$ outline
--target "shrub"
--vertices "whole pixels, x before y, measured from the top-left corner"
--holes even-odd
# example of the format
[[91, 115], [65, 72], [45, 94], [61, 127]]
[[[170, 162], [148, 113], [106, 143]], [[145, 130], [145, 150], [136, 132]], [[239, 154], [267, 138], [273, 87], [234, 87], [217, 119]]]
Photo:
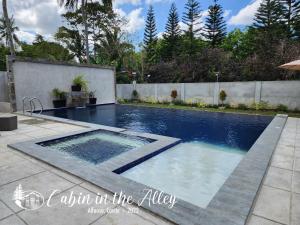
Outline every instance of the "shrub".
[[133, 90], [132, 93], [132, 99], [137, 100], [139, 95], [137, 91], [138, 90]]
[[119, 98], [118, 97], [117, 102], [123, 104], [121, 103], [126, 103], [125, 99], [121, 98]]
[[55, 87], [52, 91], [52, 95], [58, 100], [65, 100], [67, 97], [67, 92], [61, 91], [60, 89], [56, 88]]
[[176, 100], [172, 103], [174, 103], [174, 105], [179, 105], [183, 106], [184, 104], [185, 103], [181, 100]]
[[240, 103], [240, 104], [237, 105], [237, 109], [243, 110], [247, 110], [248, 108], [249, 107], [245, 104]]
[[225, 104], [223, 104], [226, 99], [227, 95], [225, 91], [223, 90], [221, 90], [219, 94], [219, 99], [221, 100], [222, 104], [223, 105]]
[[279, 104], [276, 108], [276, 110], [284, 112], [288, 111], [288, 107], [282, 104]]
[[171, 93], [171, 97], [174, 101], [176, 99], [178, 95], [177, 90], [172, 90]]
[[259, 103], [253, 103], [251, 104], [251, 108], [255, 109], [256, 110], [266, 110], [270, 109], [270, 106], [268, 102], [264, 101], [260, 101]]
[[207, 104], [203, 102], [197, 102], [197, 107], [202, 108], [206, 108], [207, 106]]
[[77, 75], [73, 80], [73, 85], [78, 86], [79, 86], [85, 91], [87, 91], [88, 87], [88, 82], [85, 80], [83, 75]]
[[171, 103], [167, 100], [165, 99], [161, 101], [161, 104], [167, 104]]
[[157, 102], [157, 100], [153, 97], [146, 97], [144, 100], [145, 103], [156, 104]]

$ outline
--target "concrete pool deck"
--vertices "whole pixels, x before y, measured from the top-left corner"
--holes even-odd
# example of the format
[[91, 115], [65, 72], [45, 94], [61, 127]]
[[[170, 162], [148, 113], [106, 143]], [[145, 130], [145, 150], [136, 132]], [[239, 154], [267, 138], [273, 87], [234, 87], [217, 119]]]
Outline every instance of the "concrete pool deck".
[[[56, 196], [56, 199], [65, 192], [72, 190], [86, 192], [93, 194], [98, 193], [107, 193], [102, 189], [94, 186], [83, 180], [61, 171], [49, 165], [6, 147], [7, 144], [24, 141], [87, 129], [83, 127], [48, 121], [41, 121], [34, 124], [25, 124], [33, 122], [31, 117], [19, 116], [19, 129], [12, 132], [0, 132], [0, 225], [6, 224], [11, 225], [25, 224], [32, 225], [43, 223], [43, 225], [52, 224], [58, 225], [64, 224], [82, 224], [171, 224], [171, 223], [141, 208], [139, 210], [139, 214], [130, 214], [126, 213], [126, 208], [116, 206], [125, 212], [114, 214], [87, 214], [87, 207], [72, 208], [62, 207], [44, 208], [34, 211], [21, 210], [16, 206], [12, 200], [12, 196], [15, 189], [20, 182], [23, 185], [25, 190], [34, 190], [45, 193], [48, 189], [60, 189], [64, 191]], [[300, 119], [289, 118], [282, 134], [276, 150], [270, 167], [248, 224], [253, 225], [276, 225], [280, 224], [293, 225], [300, 224], [300, 207]]]
[[67, 124], [59, 123], [51, 121], [41, 120], [37, 122], [30, 117], [22, 116], [18, 115], [19, 128], [14, 131], [4, 132], [0, 132], [0, 225], [60, 225], [64, 224], [81, 225], [120, 224], [124, 225], [141, 224], [149, 225], [158, 224], [173, 224], [141, 208], [138, 214], [128, 213], [129, 207], [114, 206], [111, 204], [107, 204], [107, 209], [113, 208], [121, 213], [97, 213], [93, 214], [87, 213], [88, 207], [70, 207], [58, 205], [50, 208], [46, 207], [33, 211], [23, 210], [16, 205], [12, 199], [14, 191], [19, 184], [22, 184], [24, 190], [34, 190], [44, 194], [45, 199], [49, 198], [49, 190], [58, 189], [62, 191], [53, 198], [57, 199], [65, 193], [72, 191], [75, 193], [81, 192], [95, 197], [97, 193], [104, 194], [108, 194], [108, 200], [113, 196], [104, 190], [70, 174], [64, 172], [58, 169], [15, 150], [8, 148], [7, 144], [39, 138], [84, 130], [88, 128]]

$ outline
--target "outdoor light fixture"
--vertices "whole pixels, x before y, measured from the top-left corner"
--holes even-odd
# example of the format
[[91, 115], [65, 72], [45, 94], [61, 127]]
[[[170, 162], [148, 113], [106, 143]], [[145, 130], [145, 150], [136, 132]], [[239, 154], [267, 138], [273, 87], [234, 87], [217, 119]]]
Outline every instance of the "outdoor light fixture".
[[217, 78], [217, 82], [219, 82], [219, 80], [220, 72], [216, 72], [215, 74]]

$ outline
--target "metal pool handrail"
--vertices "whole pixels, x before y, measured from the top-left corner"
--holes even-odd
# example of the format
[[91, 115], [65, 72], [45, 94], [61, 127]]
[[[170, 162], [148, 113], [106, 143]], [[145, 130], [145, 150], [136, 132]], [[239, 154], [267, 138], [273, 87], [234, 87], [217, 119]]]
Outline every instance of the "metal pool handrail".
[[35, 107], [34, 100], [37, 100], [41, 107], [39, 114], [41, 114], [43, 111], [43, 104], [41, 102], [39, 98], [35, 97], [31, 98], [29, 102], [30, 104], [31, 111], [30, 112], [32, 116], [32, 114], [35, 110]]
[[30, 100], [30, 97], [26, 96], [22, 98], [22, 102], [23, 114], [25, 114], [25, 100], [28, 99]]

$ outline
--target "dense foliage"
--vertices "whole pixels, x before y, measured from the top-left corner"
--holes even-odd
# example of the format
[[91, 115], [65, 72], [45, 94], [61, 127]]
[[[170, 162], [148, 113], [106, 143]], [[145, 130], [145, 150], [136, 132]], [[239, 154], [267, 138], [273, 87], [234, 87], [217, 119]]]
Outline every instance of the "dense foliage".
[[[174, 50], [164, 43], [168, 43], [168, 36], [163, 34], [163, 39], [158, 41], [156, 47], [160, 61], [153, 65], [148, 65], [145, 72], [148, 76], [147, 82], [195, 82], [216, 81], [216, 74], [220, 74], [219, 81], [226, 81], [274, 80], [299, 79], [297, 72], [289, 72], [278, 68], [278, 66], [289, 61], [300, 58], [300, 34], [299, 30], [300, 16], [300, 0], [263, 0], [255, 16], [253, 25], [248, 27], [244, 30], [237, 29], [226, 34], [226, 25], [224, 18], [222, 6], [215, 0], [209, 8], [208, 13], [204, 27], [198, 24], [201, 13], [199, 1], [193, 0], [188, 0], [186, 4], [185, 10], [182, 21], [186, 24], [186, 28], [175, 39], [180, 41], [176, 45], [176, 54], [174, 54]], [[169, 34], [169, 29], [166, 29], [165, 33]], [[176, 6], [172, 5], [171, 11]]]
[[[115, 66], [117, 73], [117, 83], [128, 83], [134, 80], [141, 82], [215, 82], [217, 73], [220, 81], [280, 80], [291, 79], [299, 79], [299, 73], [278, 69], [278, 65], [300, 58], [300, 0], [262, 0], [261, 4], [256, 13], [253, 24], [243, 30], [237, 29], [227, 32], [223, 9], [218, 0], [213, 0], [208, 9], [208, 15], [202, 24], [203, 13], [199, 0], [186, 0], [185, 8], [182, 16], [179, 16], [175, 3], [171, 4], [163, 35], [159, 39], [156, 25], [154, 8], [150, 5], [148, 10], [145, 27], [143, 43], [138, 46], [132, 45], [125, 30], [127, 21], [114, 12], [111, 0], [94, 1], [82, 0], [60, 0], [61, 6], [66, 7], [67, 11], [61, 16], [64, 20], [64, 26], [59, 27], [54, 35], [55, 41], [46, 41], [40, 34], [32, 44], [20, 42], [16, 34], [18, 28], [11, 16], [9, 25], [17, 55], [26, 57], [45, 58], [56, 60], [71, 61]], [[5, 55], [10, 52], [7, 31], [4, 21], [0, 19], [0, 35], [1, 39], [0, 54], [0, 69], [5, 69]]]

